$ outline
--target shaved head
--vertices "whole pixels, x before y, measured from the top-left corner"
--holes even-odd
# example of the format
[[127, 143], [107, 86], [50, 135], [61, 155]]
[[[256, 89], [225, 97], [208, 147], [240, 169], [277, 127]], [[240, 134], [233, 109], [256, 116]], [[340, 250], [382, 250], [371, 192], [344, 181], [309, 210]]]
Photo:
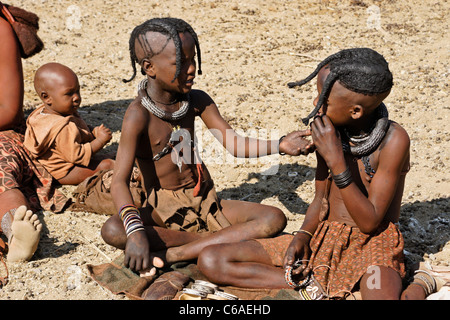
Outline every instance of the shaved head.
[[135, 43], [135, 47], [136, 57], [140, 65], [143, 59], [150, 59], [154, 56], [158, 55], [164, 50], [171, 39], [166, 35], [158, 32], [151, 31], [140, 35], [136, 38]]
[[41, 98], [41, 92], [46, 92], [50, 91], [55, 88], [55, 86], [62, 83], [68, 78], [77, 79], [76, 74], [68, 67], [58, 63], [49, 63], [40, 67], [36, 72], [34, 80], [34, 86], [36, 91]]

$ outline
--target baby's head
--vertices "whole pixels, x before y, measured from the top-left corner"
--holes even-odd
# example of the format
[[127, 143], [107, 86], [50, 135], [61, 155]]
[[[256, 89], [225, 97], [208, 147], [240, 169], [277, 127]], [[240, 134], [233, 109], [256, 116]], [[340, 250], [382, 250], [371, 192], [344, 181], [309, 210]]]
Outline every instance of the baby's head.
[[81, 103], [80, 87], [77, 75], [69, 68], [59, 63], [49, 63], [40, 67], [36, 72], [34, 80], [34, 86], [37, 93], [45, 105], [47, 109], [61, 115], [66, 116], [74, 114]]
[[182, 41], [179, 35], [188, 32], [194, 41], [197, 53], [198, 67], [198, 74], [201, 74], [201, 55], [199, 43], [197, 35], [193, 29], [188, 23], [181, 19], [173, 18], [153, 18], [134, 28], [130, 36], [129, 45], [130, 56], [133, 72], [131, 79], [122, 81], [129, 82], [135, 78], [137, 72], [136, 67], [136, 63], [140, 65], [142, 74], [146, 75], [143, 64], [144, 60], [149, 60], [161, 53], [166, 47], [170, 40], [174, 42], [176, 53], [176, 72], [172, 82], [179, 76], [182, 65]]
[[308, 82], [318, 75], [318, 86], [319, 94], [315, 101], [315, 108], [308, 117], [304, 118], [303, 121], [306, 125], [310, 119], [315, 116], [320, 109], [328, 104], [333, 90], [333, 97], [340, 105], [347, 104], [350, 106], [353, 104], [361, 109], [362, 113], [369, 114], [388, 96], [393, 85], [393, 78], [386, 61], [382, 55], [371, 49], [365, 48], [355, 48], [353, 49], [346, 49], [330, 56], [321, 62], [313, 73], [302, 81], [289, 83], [288, 87], [300, 86]]

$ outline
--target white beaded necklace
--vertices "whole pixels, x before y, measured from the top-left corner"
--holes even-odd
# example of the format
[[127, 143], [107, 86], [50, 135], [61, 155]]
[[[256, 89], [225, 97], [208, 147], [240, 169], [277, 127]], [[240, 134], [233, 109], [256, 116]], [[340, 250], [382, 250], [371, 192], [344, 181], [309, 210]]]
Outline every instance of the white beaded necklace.
[[184, 118], [189, 110], [190, 105], [189, 100], [189, 95], [187, 95], [188, 101], [181, 101], [180, 109], [172, 113], [168, 112], [157, 107], [153, 100], [149, 96], [146, 90], [147, 90], [148, 79], [143, 79], [138, 86], [138, 91], [142, 90], [146, 91], [141, 100], [141, 103], [146, 109], [159, 118], [165, 120], [175, 121]]

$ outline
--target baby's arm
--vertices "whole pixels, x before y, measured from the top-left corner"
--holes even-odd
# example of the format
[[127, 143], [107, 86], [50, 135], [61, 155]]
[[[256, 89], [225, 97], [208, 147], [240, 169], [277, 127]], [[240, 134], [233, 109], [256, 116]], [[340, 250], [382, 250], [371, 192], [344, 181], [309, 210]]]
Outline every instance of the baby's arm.
[[95, 138], [91, 143], [92, 151], [94, 154], [103, 148], [112, 138], [112, 134], [110, 129], [105, 127], [102, 123], [100, 126], [94, 128], [92, 131]]

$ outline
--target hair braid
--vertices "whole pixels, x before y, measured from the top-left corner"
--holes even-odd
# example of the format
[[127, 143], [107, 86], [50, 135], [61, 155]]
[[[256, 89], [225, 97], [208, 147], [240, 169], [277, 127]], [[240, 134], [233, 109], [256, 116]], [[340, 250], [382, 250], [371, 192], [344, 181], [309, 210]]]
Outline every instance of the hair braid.
[[326, 79], [321, 93], [315, 108], [307, 117], [301, 120], [307, 125], [309, 121], [314, 116], [326, 101], [330, 93], [334, 82], [338, 80], [346, 88], [351, 91], [367, 95], [374, 95], [386, 92], [392, 88], [393, 84], [393, 78], [386, 61], [383, 56], [371, 49], [367, 48], [354, 48], [340, 51], [328, 57], [319, 64], [312, 74], [303, 80], [296, 82], [287, 83], [290, 88], [303, 85], [313, 79], [324, 66], [330, 65], [330, 72]]
[[[200, 47], [197, 35], [191, 26], [186, 21], [179, 19], [166, 17], [168, 18], [154, 18], [149, 20], [134, 28], [130, 36], [129, 44], [130, 58], [133, 71], [133, 75], [129, 80], [123, 79], [124, 82], [129, 82], [133, 80], [137, 74], [136, 63], [140, 64], [143, 61], [138, 61], [136, 54], [135, 45], [136, 40], [139, 42], [146, 54], [146, 58], [149, 58], [160, 53], [164, 49], [168, 42], [172, 39], [174, 43], [176, 51], [176, 72], [173, 81], [179, 76], [181, 68], [181, 40], [179, 34], [185, 32], [189, 32], [193, 38], [197, 49], [198, 70], [198, 74], [202, 74], [201, 67], [201, 56]], [[151, 31], [158, 32], [168, 37], [166, 43], [159, 52], [154, 52], [144, 35]], [[145, 72], [141, 69], [141, 73], [145, 76]]]

